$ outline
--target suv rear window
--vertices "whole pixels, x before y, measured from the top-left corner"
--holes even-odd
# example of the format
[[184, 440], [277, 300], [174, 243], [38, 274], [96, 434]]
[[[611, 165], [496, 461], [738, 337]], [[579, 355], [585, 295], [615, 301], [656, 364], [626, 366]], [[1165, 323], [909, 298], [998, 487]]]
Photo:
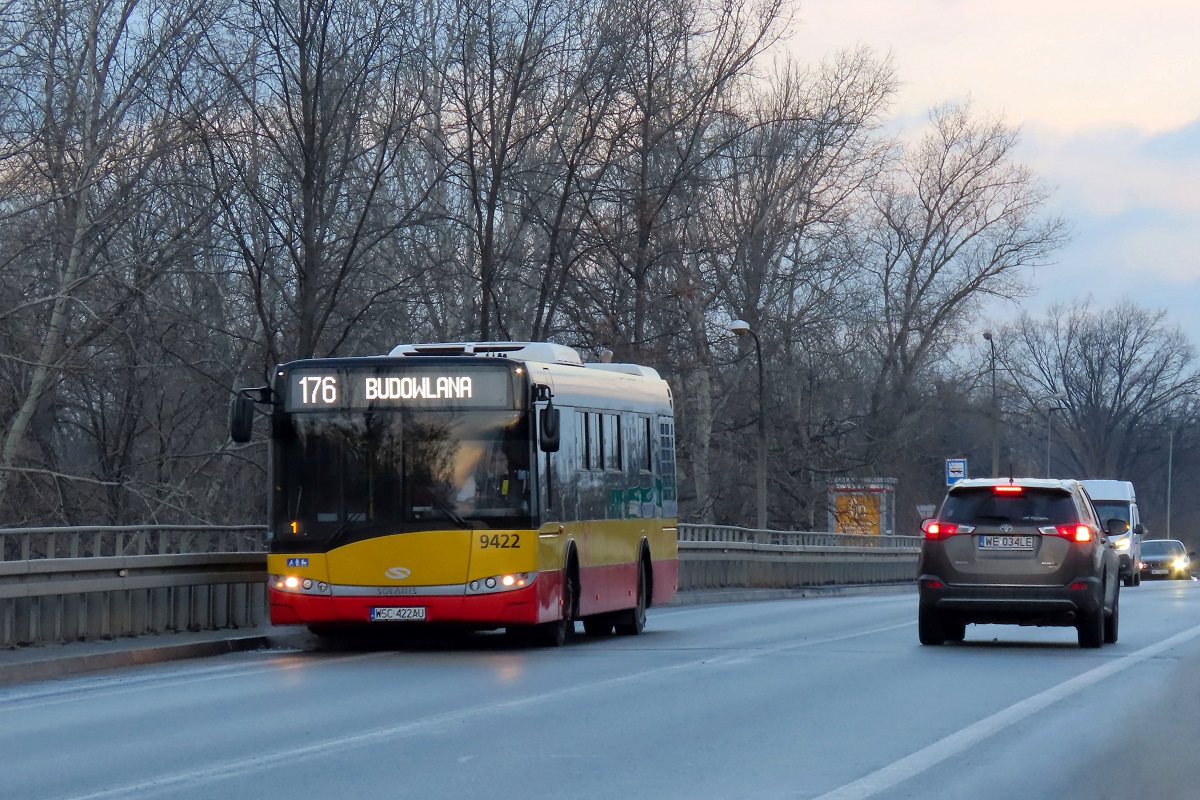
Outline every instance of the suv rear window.
[[982, 524], [995, 523], [1055, 525], [1079, 522], [1079, 515], [1071, 495], [1067, 492], [1052, 489], [1026, 488], [1019, 494], [997, 494], [991, 486], [967, 488], [951, 491], [945, 500], [938, 518], [943, 521], [964, 524]]

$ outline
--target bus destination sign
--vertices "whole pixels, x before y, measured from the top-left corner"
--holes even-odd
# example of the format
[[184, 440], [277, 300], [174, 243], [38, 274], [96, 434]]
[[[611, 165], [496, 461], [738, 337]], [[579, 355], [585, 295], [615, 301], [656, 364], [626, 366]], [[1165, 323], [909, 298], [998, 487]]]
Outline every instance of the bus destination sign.
[[286, 411], [367, 409], [393, 407], [445, 408], [512, 408], [510, 372], [505, 368], [467, 370], [410, 366], [404, 369], [383, 367], [318, 369], [308, 367], [295, 370], [289, 374], [285, 406]]

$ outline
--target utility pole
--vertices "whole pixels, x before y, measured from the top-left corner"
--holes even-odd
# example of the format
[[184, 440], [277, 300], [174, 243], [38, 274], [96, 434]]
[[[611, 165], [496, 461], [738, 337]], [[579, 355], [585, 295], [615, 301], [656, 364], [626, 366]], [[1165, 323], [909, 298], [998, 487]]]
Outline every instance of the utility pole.
[[758, 454], [757, 477], [757, 530], [766, 530], [767, 521], [766, 502], [766, 433], [764, 383], [764, 367], [759, 337], [744, 320], [737, 319], [730, 324], [728, 329], [740, 337], [748, 334], [753, 338], [757, 357], [758, 369]]
[[992, 478], [999, 477], [999, 451], [998, 428], [998, 405], [996, 375], [996, 349], [993, 334], [988, 330], [982, 334], [990, 346], [991, 398], [991, 443], [992, 447], [991, 462]]

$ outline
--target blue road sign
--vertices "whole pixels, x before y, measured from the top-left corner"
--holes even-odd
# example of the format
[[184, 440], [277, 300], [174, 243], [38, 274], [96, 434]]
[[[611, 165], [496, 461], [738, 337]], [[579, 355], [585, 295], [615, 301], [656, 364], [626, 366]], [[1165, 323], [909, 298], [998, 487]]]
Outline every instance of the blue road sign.
[[946, 485], [950, 486], [967, 477], [967, 459], [946, 459], [945, 465]]

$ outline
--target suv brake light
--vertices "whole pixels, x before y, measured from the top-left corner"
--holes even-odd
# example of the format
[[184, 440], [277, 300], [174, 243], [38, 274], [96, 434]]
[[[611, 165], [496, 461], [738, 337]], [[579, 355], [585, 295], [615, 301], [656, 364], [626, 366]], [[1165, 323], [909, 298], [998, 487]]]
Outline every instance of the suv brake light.
[[927, 540], [935, 541], [945, 539], [951, 536], [971, 533], [975, 530], [974, 526], [940, 522], [936, 521], [931, 521], [926, 524], [923, 529]]
[[1059, 536], [1067, 539], [1071, 541], [1084, 543], [1092, 541], [1093, 537], [1093, 531], [1089, 526], [1080, 524], [1072, 524], [1068, 525], [1048, 526], [1038, 528], [1039, 532], [1044, 535]]

